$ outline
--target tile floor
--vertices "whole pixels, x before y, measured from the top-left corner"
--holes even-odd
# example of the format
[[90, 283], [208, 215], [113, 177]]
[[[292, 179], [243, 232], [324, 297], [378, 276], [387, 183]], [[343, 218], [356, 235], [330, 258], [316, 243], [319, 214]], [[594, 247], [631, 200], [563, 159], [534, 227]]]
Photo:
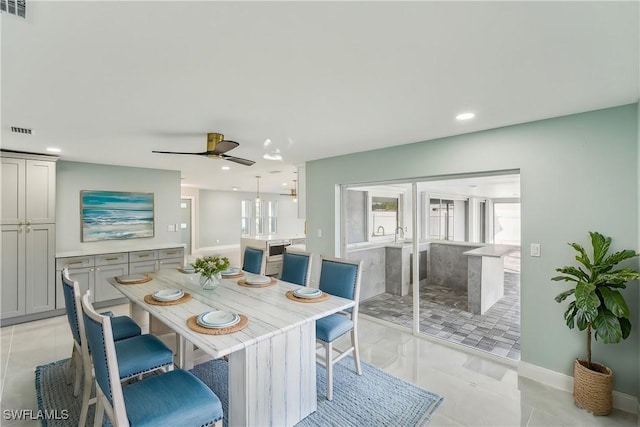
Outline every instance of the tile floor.
[[[422, 286], [420, 294], [420, 331], [427, 334], [514, 360], [520, 360], [520, 274], [505, 270], [505, 296], [491, 307], [484, 315], [467, 313], [467, 293], [440, 286]], [[360, 303], [360, 313], [412, 329], [413, 293], [403, 297], [385, 293]]]
[[[444, 396], [445, 400], [430, 424], [436, 426], [606, 426], [636, 427], [636, 415], [616, 410], [608, 417], [593, 416], [574, 405], [570, 394], [518, 377], [516, 368], [483, 357], [436, 343], [424, 338], [414, 336], [395, 326], [384, 325], [363, 316], [360, 321], [360, 346], [362, 359], [392, 374]], [[0, 328], [0, 398], [2, 413], [8, 409], [37, 409], [34, 382], [34, 367], [70, 356], [72, 341], [66, 317], [60, 317]], [[37, 426], [37, 421], [17, 422], [0, 419], [2, 426]], [[128, 306], [120, 305], [110, 309], [117, 314], [127, 314]], [[174, 341], [166, 335], [168, 344]]]

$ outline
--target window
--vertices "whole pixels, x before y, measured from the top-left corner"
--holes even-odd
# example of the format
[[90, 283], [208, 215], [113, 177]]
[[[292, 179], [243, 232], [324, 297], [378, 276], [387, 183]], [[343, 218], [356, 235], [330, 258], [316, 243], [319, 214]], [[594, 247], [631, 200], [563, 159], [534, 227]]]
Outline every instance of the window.
[[[255, 235], [273, 234], [277, 234], [277, 201], [270, 200], [259, 199], [255, 201], [255, 214], [254, 218], [255, 230]], [[243, 228], [244, 226], [244, 216], [243, 218]], [[247, 223], [249, 223], [250, 219], [247, 219]]]
[[398, 222], [398, 198], [386, 197], [374, 197], [371, 198], [372, 224], [372, 236], [379, 236], [394, 235], [399, 225]]
[[266, 206], [265, 213], [267, 225], [267, 234], [277, 234], [277, 201], [266, 201]]
[[431, 198], [429, 201], [429, 239], [448, 240], [454, 240], [454, 204], [453, 200], [437, 199]]
[[251, 233], [251, 201], [247, 199], [241, 201], [241, 232], [242, 236], [249, 236]]

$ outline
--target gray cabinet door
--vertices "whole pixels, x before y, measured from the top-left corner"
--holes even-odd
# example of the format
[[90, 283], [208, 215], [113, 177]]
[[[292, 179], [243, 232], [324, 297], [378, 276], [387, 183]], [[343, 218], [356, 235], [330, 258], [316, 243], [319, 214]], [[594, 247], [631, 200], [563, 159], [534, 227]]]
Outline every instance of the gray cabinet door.
[[1, 191], [2, 196], [1, 213], [1, 223], [7, 225], [18, 225], [25, 221], [25, 159], [1, 158]]
[[145, 273], [152, 273], [157, 270], [158, 262], [159, 261], [151, 260], [150, 261], [136, 262], [130, 263], [129, 265], [130, 271], [129, 269], [129, 274]]
[[46, 224], [55, 222], [55, 183], [56, 163], [54, 162], [35, 160], [26, 160], [26, 174], [25, 193], [26, 219], [27, 223], [36, 224]]
[[0, 314], [2, 319], [13, 317], [25, 314], [25, 232], [23, 227], [16, 225], [1, 225], [1, 248], [2, 252], [1, 263], [1, 287], [0, 294], [1, 310]]
[[[86, 294], [87, 290], [91, 290], [91, 301], [94, 302], [94, 280], [95, 276], [93, 267], [69, 269], [69, 276], [72, 281], [77, 281], [79, 285], [81, 296]], [[59, 270], [55, 272], [56, 282], [56, 309], [65, 308], [65, 304], [62, 286], [61, 271]]]
[[95, 284], [94, 301], [99, 302], [122, 298], [125, 297], [108, 282], [108, 279], [117, 276], [121, 276], [129, 274], [129, 264], [116, 264], [114, 265], [108, 265], [100, 266], [95, 268]]
[[36, 224], [25, 227], [26, 251], [26, 286], [25, 290], [26, 296], [26, 314], [36, 313], [55, 309], [55, 226], [52, 224]]

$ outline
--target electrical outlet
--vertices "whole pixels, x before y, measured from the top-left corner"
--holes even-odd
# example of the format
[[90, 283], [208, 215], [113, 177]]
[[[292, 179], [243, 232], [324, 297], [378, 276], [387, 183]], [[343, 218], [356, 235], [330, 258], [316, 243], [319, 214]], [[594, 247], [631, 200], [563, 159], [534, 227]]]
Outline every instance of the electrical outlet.
[[317, 237], [322, 237], [322, 229], [317, 229]]

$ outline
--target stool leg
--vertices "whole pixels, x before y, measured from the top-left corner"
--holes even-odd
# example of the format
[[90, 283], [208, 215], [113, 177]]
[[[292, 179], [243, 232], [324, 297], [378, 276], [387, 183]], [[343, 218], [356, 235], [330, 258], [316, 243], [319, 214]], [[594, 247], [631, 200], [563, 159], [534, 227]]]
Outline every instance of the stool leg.
[[332, 342], [325, 343], [326, 353], [326, 357], [325, 361], [327, 374], [327, 400], [331, 401], [333, 398], [333, 371], [332, 348]]

